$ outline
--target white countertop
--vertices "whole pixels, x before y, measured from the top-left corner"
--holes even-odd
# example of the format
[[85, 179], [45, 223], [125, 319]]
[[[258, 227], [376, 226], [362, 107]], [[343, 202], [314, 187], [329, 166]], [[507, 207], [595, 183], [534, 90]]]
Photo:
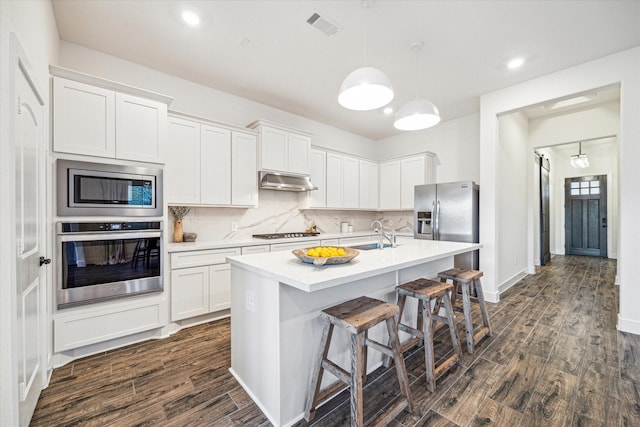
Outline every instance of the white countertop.
[[[167, 249], [169, 253], [197, 250], [216, 249], [276, 244], [281, 243], [292, 243], [310, 241], [357, 237], [372, 236], [377, 234], [371, 230], [346, 233], [322, 233], [313, 237], [286, 238], [276, 239], [265, 239], [251, 238], [243, 240], [230, 240], [174, 243], [167, 243]], [[408, 236], [413, 237], [413, 233], [398, 233], [398, 236]]]
[[404, 239], [396, 248], [391, 248], [367, 250], [360, 250], [359, 255], [350, 262], [345, 264], [322, 266], [317, 266], [299, 261], [290, 251], [275, 252], [228, 257], [227, 261], [233, 266], [252, 271], [277, 280], [282, 283], [307, 292], [311, 292], [410, 267], [482, 248], [482, 244], [441, 241]]

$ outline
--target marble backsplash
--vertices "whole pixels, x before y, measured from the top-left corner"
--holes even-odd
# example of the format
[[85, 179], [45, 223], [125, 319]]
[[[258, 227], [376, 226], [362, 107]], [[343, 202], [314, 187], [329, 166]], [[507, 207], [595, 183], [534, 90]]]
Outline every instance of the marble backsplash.
[[[340, 222], [347, 222], [352, 225], [355, 232], [371, 230], [371, 221], [382, 220], [384, 225], [403, 232], [412, 232], [413, 213], [409, 211], [393, 212], [382, 212], [316, 209], [304, 209], [307, 205], [307, 193], [259, 190], [259, 208], [239, 208], [209, 207], [193, 208], [183, 220], [183, 231], [197, 233], [197, 241], [241, 241], [250, 239], [253, 234], [261, 234], [281, 232], [297, 232], [307, 230], [314, 221], [320, 233], [340, 233]], [[168, 231], [170, 237], [173, 232], [173, 218], [169, 213]], [[232, 222], [237, 224], [237, 231], [231, 231]]]

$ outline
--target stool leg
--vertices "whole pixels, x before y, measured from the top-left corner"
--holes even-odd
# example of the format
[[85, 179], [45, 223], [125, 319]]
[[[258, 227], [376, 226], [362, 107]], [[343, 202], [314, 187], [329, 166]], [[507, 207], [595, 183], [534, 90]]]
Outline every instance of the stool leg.
[[486, 308], [485, 303], [482, 286], [480, 281], [481, 280], [477, 279], [473, 281], [473, 285], [475, 289], [479, 305], [484, 326], [488, 328], [486, 336], [492, 336], [492, 330], [490, 324], [489, 317]]
[[350, 402], [351, 422], [351, 427], [362, 427], [364, 423], [363, 416], [363, 402], [362, 379], [362, 359], [363, 337], [363, 333], [351, 334], [351, 382], [350, 386], [351, 398]]
[[453, 308], [450, 297], [449, 298], [449, 293], [445, 293], [443, 297], [445, 308], [447, 312], [447, 316], [446, 316], [454, 349], [454, 350], [458, 355], [458, 365], [461, 365], [462, 357], [462, 352], [461, 347], [457, 333], [453, 315]]
[[[406, 302], [406, 295], [402, 295], [396, 292], [397, 297], [396, 304], [399, 308], [399, 312], [398, 316], [397, 325], [401, 323], [404, 309]], [[392, 362], [392, 358], [385, 355], [383, 358], [383, 365], [385, 368], [389, 368]], [[391, 339], [389, 337], [388, 346], [391, 347]]]
[[469, 282], [461, 282], [462, 291], [463, 305], [463, 309], [465, 320], [465, 325], [467, 341], [467, 348], [469, 353], [473, 355], [474, 353], [474, 342], [473, 333], [474, 331], [471, 307], [469, 291], [470, 291], [469, 286], [470, 286]]
[[322, 362], [327, 356], [334, 325], [329, 320], [325, 319], [325, 324], [322, 331], [319, 348], [313, 363], [313, 370], [306, 403], [305, 406], [305, 420], [310, 421], [315, 417], [316, 401], [319, 392], [324, 369], [322, 366]]
[[426, 377], [427, 388], [431, 393], [435, 392], [435, 367], [433, 343], [433, 325], [431, 308], [429, 299], [425, 300], [426, 301], [420, 300], [420, 304], [424, 317], [423, 324], [424, 342]]
[[[362, 351], [362, 383], [364, 384], [366, 383], [367, 371], [367, 364], [368, 346], [364, 344]], [[364, 341], [365, 343], [368, 338], [368, 329], [363, 332], [364, 334]]]
[[386, 320], [386, 324], [390, 339], [390, 346], [393, 352], [398, 380], [402, 394], [404, 395], [407, 401], [407, 409], [409, 413], [413, 413], [413, 400], [411, 394], [408, 377], [399, 339], [397, 325], [394, 316]]

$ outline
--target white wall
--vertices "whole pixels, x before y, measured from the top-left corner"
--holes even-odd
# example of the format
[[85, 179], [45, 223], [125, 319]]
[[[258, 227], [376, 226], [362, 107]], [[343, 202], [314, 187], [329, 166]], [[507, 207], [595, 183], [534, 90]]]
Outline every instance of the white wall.
[[470, 180], [480, 184], [479, 161], [479, 114], [475, 113], [470, 115], [443, 122], [432, 128], [420, 131], [406, 132], [387, 138], [375, 142], [377, 159], [381, 160], [399, 157], [419, 152], [430, 151], [437, 155], [437, 167], [436, 172], [437, 182], [448, 182]]
[[532, 119], [529, 124], [529, 139], [532, 147], [542, 147], [568, 143], [614, 135], [618, 135], [620, 128], [620, 101], [610, 101], [590, 108], [575, 110], [555, 116]]
[[522, 113], [513, 113], [499, 118], [499, 141], [500, 147], [498, 155], [499, 165], [503, 173], [498, 185], [498, 190], [501, 195], [508, 195], [499, 199], [498, 214], [500, 221], [500, 226], [498, 234], [499, 244], [498, 283], [500, 283], [500, 291], [514, 284], [525, 275], [525, 271], [527, 264], [527, 215], [529, 198], [527, 176], [524, 172], [528, 166], [526, 153], [528, 149], [528, 118]]
[[[41, 94], [44, 98], [46, 110], [49, 104], [48, 75], [48, 63], [57, 63], [58, 36], [51, 4], [47, 1], [11, 1], [1, 0], [0, 5], [0, 150], [0, 200], [5, 202], [0, 204], [0, 292], [0, 413], [2, 417], [0, 425], [18, 425], [18, 393], [15, 361], [12, 356], [16, 349], [13, 344], [12, 329], [15, 323], [12, 317], [15, 313], [11, 303], [16, 300], [13, 294], [15, 287], [15, 227], [14, 204], [6, 201], [14, 200], [14, 156], [10, 136], [11, 111], [15, 106], [9, 96], [9, 79], [14, 70], [14, 64], [10, 62], [9, 33], [15, 33], [31, 64]], [[45, 136], [49, 134], [49, 117], [45, 114], [44, 121]], [[51, 283], [51, 273], [47, 283]]]
[[[500, 150], [497, 116], [502, 113], [514, 111], [555, 99], [568, 97], [572, 95], [615, 84], [621, 84], [619, 151], [620, 205], [619, 223], [618, 278], [620, 285], [620, 311], [618, 317], [618, 329], [640, 335], [640, 313], [637, 309], [637, 303], [640, 299], [640, 290], [634, 279], [635, 259], [640, 251], [640, 230], [637, 226], [637, 212], [640, 207], [640, 192], [636, 191], [635, 183], [640, 182], [640, 169], [635, 165], [640, 157], [640, 120], [640, 46], [628, 50], [481, 96], [480, 133], [480, 173], [483, 190], [481, 194], [481, 212], [480, 241], [485, 245], [480, 255], [480, 262], [485, 273], [483, 283], [489, 294], [498, 295], [498, 266], [501, 261], [498, 236], [500, 227], [499, 202], [500, 198], [509, 196], [500, 193], [498, 184], [505, 173], [498, 161]], [[533, 163], [533, 151], [529, 150], [527, 164]], [[531, 168], [527, 168], [528, 180], [533, 187]], [[534, 247], [531, 240], [529, 246]]]

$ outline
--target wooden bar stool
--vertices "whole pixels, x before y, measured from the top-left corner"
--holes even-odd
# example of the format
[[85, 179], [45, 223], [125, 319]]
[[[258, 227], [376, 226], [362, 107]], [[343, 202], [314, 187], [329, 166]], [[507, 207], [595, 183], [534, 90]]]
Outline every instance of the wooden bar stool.
[[[379, 351], [385, 355], [394, 359], [401, 392], [406, 399], [400, 400], [375, 421], [381, 425], [393, 419], [406, 407], [411, 414], [413, 410], [413, 403], [410, 391], [408, 378], [399, 342], [395, 317], [399, 311], [396, 305], [368, 297], [360, 297], [324, 310], [319, 314], [324, 322], [319, 351], [315, 358], [305, 409], [305, 420], [312, 421], [318, 404], [337, 392], [347, 384], [351, 390], [351, 426], [363, 427], [363, 383], [366, 379], [366, 350], [367, 346]], [[350, 334], [351, 348], [351, 362], [350, 373], [327, 358], [334, 325], [342, 328]], [[368, 329], [384, 321], [386, 322], [390, 344], [386, 346], [368, 338]], [[325, 369], [340, 380], [320, 392], [320, 386], [323, 374]]]
[[[410, 348], [418, 341], [424, 341], [426, 376], [427, 387], [430, 392], [435, 392], [436, 380], [455, 364], [461, 365], [462, 355], [461, 348], [455, 327], [455, 323], [450, 295], [453, 290], [453, 286], [447, 283], [443, 283], [422, 278], [397, 286], [396, 291], [399, 309], [398, 329], [414, 336], [403, 345], [403, 350]], [[453, 347], [453, 354], [436, 366], [435, 360], [433, 339], [434, 333], [434, 325], [436, 321], [448, 325]], [[416, 298], [418, 302], [417, 324], [416, 328], [402, 323], [402, 316], [407, 297]], [[440, 316], [439, 312], [442, 305], [446, 312], [444, 317]], [[431, 306], [431, 301], [434, 301], [434, 310]]]
[[[442, 283], [452, 279], [455, 289], [460, 288], [462, 299], [462, 308], [454, 304], [454, 310], [461, 311], [464, 313], [466, 334], [467, 338], [467, 347], [468, 353], [473, 354], [475, 345], [483, 338], [492, 334], [490, 323], [485, 304], [482, 286], [480, 282], [483, 272], [475, 270], [467, 270], [458, 268], [455, 268], [438, 273], [438, 276]], [[482, 326], [474, 334], [473, 318], [471, 308], [471, 302], [477, 303], [479, 307], [482, 319]], [[471, 295], [475, 292], [475, 296]], [[458, 291], [455, 292], [456, 296]]]

